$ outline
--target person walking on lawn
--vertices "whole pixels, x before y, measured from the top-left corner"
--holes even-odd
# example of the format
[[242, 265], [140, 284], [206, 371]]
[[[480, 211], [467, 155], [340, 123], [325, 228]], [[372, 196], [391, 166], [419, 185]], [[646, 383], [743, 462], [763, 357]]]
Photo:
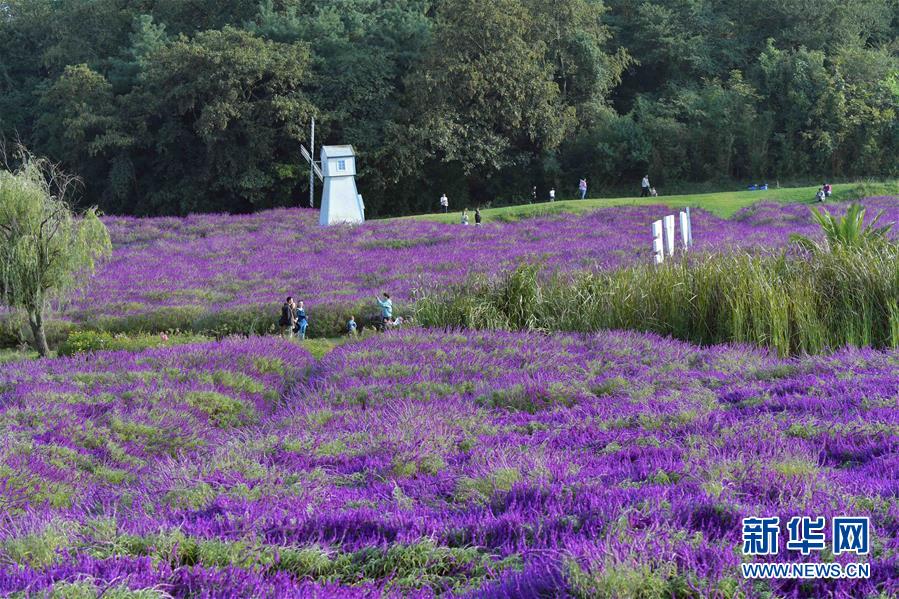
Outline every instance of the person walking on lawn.
[[650, 187], [651, 187], [648, 175], [647, 173], [641, 181], [641, 197], [650, 197]]
[[581, 200], [585, 199], [587, 192], [587, 180], [583, 177], [579, 182], [579, 192]]
[[441, 206], [444, 213], [448, 213], [448, 199], [445, 193], [441, 195], [440, 200], [440, 206]]

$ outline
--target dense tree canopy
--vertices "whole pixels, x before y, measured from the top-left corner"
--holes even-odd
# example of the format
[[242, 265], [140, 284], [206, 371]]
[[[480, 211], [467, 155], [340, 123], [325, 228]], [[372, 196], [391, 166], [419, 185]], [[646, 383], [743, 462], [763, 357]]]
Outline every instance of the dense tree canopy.
[[370, 216], [432, 209], [443, 191], [455, 204], [525, 199], [532, 186], [556, 186], [563, 197], [574, 193], [578, 179], [586, 175], [593, 189], [633, 184], [647, 171], [656, 183], [899, 175], [899, 2], [891, 0], [543, 0], [0, 0], [0, 137], [22, 141], [85, 180], [83, 201], [114, 213], [179, 214], [194, 211], [243, 211], [302, 202], [307, 182], [298, 147], [307, 142], [309, 117], [318, 119], [318, 141], [354, 144], [360, 154], [360, 185]]

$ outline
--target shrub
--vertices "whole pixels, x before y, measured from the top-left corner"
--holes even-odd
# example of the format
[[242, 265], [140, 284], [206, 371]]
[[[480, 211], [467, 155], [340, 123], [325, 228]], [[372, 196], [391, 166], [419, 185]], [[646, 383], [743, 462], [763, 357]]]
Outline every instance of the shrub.
[[[280, 306], [246, 306], [212, 311], [207, 306], [185, 306], [160, 308], [151, 312], [137, 313], [122, 317], [106, 317], [85, 320], [80, 328], [111, 333], [146, 334], [180, 331], [220, 338], [232, 335], [248, 336], [274, 334], [278, 331], [277, 323], [280, 312]], [[307, 309], [309, 321], [307, 338], [333, 338], [343, 336], [346, 332], [346, 323], [350, 315], [354, 314], [360, 327], [375, 310], [372, 303], [355, 305], [337, 304], [315, 305]], [[6, 331], [4, 327], [0, 331], [0, 345], [16, 345]], [[405, 316], [409, 314], [398, 309], [396, 315]], [[55, 325], [58, 321], [52, 321], [51, 325]], [[75, 325], [67, 324], [70, 328]]]
[[807, 250], [816, 252], [846, 248], [861, 247], [885, 241], [888, 233], [892, 229], [892, 224], [880, 227], [875, 226], [884, 213], [880, 211], [866, 226], [864, 222], [865, 208], [858, 204], [852, 204], [843, 217], [832, 215], [827, 211], [814, 208], [811, 211], [814, 219], [820, 226], [825, 236], [827, 244], [823, 246], [802, 235], [791, 235], [791, 240]]
[[73, 331], [58, 349], [59, 356], [68, 356], [80, 353], [86, 353], [98, 351], [123, 351], [138, 352], [150, 348], [198, 343], [208, 339], [198, 335], [183, 334], [159, 335], [139, 334], [130, 336], [122, 335], [114, 335], [108, 332], [85, 330], [85, 331]]
[[590, 332], [603, 329], [627, 329], [659, 333], [700, 344], [747, 342], [772, 348], [781, 354], [817, 353], [845, 346], [899, 347], [899, 246], [888, 243], [845, 248], [837, 252], [787, 256], [752, 256], [745, 254], [716, 254], [671, 261], [658, 267], [645, 265], [610, 272], [544, 277], [533, 266], [522, 267], [505, 279], [494, 282], [472, 280], [437, 296], [421, 298], [417, 305], [417, 321], [424, 326], [495, 329]]

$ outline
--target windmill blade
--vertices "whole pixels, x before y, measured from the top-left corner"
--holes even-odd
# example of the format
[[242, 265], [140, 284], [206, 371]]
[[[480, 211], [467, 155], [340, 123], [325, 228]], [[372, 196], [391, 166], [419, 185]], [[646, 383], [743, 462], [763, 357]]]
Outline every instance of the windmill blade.
[[320, 181], [323, 181], [323, 174], [320, 168], [309, 152], [305, 147], [306, 146], [301, 145], [301, 154], [306, 161], [309, 162], [313, 170]]

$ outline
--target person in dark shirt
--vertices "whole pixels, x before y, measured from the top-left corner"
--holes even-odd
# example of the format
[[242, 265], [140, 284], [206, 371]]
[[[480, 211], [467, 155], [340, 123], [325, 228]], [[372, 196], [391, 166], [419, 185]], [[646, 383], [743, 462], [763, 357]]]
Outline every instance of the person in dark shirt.
[[278, 323], [281, 330], [282, 336], [286, 336], [292, 338], [294, 332], [294, 328], [296, 324], [296, 305], [293, 300], [292, 296], [288, 296], [281, 310], [281, 315]]

